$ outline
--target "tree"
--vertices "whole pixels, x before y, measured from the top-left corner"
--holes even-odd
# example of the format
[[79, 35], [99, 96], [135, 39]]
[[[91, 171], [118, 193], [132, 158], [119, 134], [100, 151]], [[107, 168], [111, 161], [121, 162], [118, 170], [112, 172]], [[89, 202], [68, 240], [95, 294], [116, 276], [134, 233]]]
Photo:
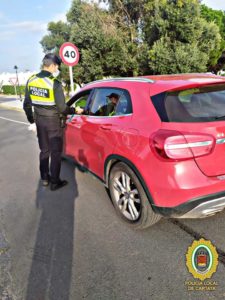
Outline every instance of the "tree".
[[198, 0], [160, 0], [162, 1], [148, 0], [145, 6], [144, 23], [143, 31], [144, 29], [145, 38], [150, 48], [149, 55], [149, 66], [154, 74], [166, 73], [189, 72], [199, 72], [206, 71], [208, 61], [212, 51], [219, 48], [221, 38], [220, 36], [218, 27], [212, 23], [208, 23], [200, 17], [200, 8]]
[[[81, 15], [76, 20], [72, 19], [73, 15], [68, 14], [68, 19], [71, 23], [71, 40], [75, 42], [81, 50], [82, 62], [80, 65], [84, 70], [79, 75], [86, 80], [101, 78], [104, 76], [132, 76], [139, 73], [139, 59], [142, 57], [137, 55], [138, 51], [137, 49], [138, 45], [136, 41], [131, 41], [129, 32], [131, 31], [126, 26], [122, 26], [121, 20], [118, 24], [118, 17], [113, 12], [100, 9], [97, 5], [85, 3], [84, 2], [78, 5], [82, 5]], [[78, 2], [73, 2], [71, 11], [74, 12]]]
[[220, 55], [225, 51], [225, 12], [220, 10], [215, 10], [210, 8], [205, 5], [201, 5], [201, 15], [208, 23], [212, 23], [217, 25], [219, 28], [220, 33], [221, 37], [220, 46], [213, 50], [210, 54], [210, 58], [208, 64], [208, 69], [215, 72], [216, 73], [225, 65], [220, 63], [222, 62], [218, 60], [224, 57]]
[[208, 23], [213, 22], [219, 27], [220, 33], [223, 39], [225, 39], [225, 12], [221, 10], [215, 10], [206, 6], [207, 5], [202, 4], [201, 7], [201, 17], [203, 17]]
[[69, 40], [70, 36], [70, 27], [68, 24], [61, 21], [57, 22], [50, 22], [48, 25], [48, 30], [49, 34], [43, 37], [40, 43], [42, 45], [44, 52], [55, 51], [53, 52], [58, 52], [61, 45], [63, 43], [68, 40]]
[[[72, 42], [78, 46], [81, 58], [79, 64], [74, 67], [74, 78], [79, 84], [102, 78], [106, 76], [131, 76], [138, 73], [138, 60], [133, 56], [133, 52], [136, 46], [135, 43], [129, 43], [129, 38], [126, 30], [118, 25], [115, 17], [106, 11], [99, 8], [97, 4], [88, 3], [84, 1], [74, 0], [67, 16], [68, 22], [67, 24], [51, 23], [48, 28], [50, 33], [42, 39], [41, 43], [45, 51], [58, 51], [61, 44], [66, 41]], [[66, 39], [65, 39], [67, 32], [70, 32]]]
[[[221, 37], [218, 25], [210, 19], [202, 18], [200, 0], [98, 0], [107, 3], [107, 9], [102, 9], [95, 3], [83, 0], [73, 0], [71, 7], [67, 15], [67, 22], [50, 22], [48, 28], [49, 34], [43, 37], [41, 43], [45, 52], [53, 51], [57, 53], [61, 44], [67, 41], [72, 42], [78, 46], [80, 53], [80, 63], [73, 68], [75, 81], [80, 84], [110, 76], [131, 76], [152, 74], [194, 72], [204, 72], [211, 61], [216, 61], [221, 50]], [[63, 76], [69, 82], [67, 67], [63, 67]], [[223, 29], [222, 22], [217, 21]]]
[[131, 64], [135, 67], [133, 70], [133, 75], [142, 75], [149, 74], [150, 70], [148, 64], [148, 46], [143, 37], [143, 30], [142, 32], [143, 23], [144, 5], [147, 0], [99, 0], [100, 3], [103, 2], [108, 5], [108, 14], [112, 15], [116, 26], [121, 30], [122, 30], [126, 37], [126, 46], [130, 55], [131, 59]]
[[172, 74], [183, 73], [202, 72], [206, 72], [206, 64], [208, 59], [208, 55], [200, 50], [196, 43], [190, 43], [185, 44], [179, 41], [173, 41], [168, 37], [163, 37], [154, 43], [152, 48], [149, 53], [150, 60], [149, 63], [153, 73], [158, 74]]
[[140, 37], [140, 28], [142, 20], [145, 0], [99, 0], [100, 3], [103, 2], [107, 4], [109, 9], [108, 10], [110, 14], [113, 14], [118, 26], [124, 29], [127, 33], [131, 42], [137, 41]]

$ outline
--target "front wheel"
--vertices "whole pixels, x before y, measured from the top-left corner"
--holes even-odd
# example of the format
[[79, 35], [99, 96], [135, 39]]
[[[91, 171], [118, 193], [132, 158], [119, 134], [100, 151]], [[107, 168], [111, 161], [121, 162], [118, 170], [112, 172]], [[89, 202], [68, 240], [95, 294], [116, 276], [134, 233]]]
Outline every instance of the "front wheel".
[[115, 208], [120, 217], [134, 228], [138, 229], [142, 229], [150, 226], [160, 220], [161, 216], [154, 213], [144, 190], [138, 178], [131, 168], [128, 167], [125, 163], [119, 162], [112, 167], [109, 178], [109, 189], [111, 198]]

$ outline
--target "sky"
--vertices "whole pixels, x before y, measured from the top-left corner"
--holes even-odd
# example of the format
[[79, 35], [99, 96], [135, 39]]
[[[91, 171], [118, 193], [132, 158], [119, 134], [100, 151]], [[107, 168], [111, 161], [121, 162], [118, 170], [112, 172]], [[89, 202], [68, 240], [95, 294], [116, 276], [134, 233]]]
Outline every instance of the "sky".
[[38, 71], [40, 67], [42, 59], [44, 55], [40, 41], [45, 34], [47, 34], [47, 24], [52, 21], [66, 20], [66, 16], [71, 4], [71, 0], [38, 0], [40, 1], [32, 0], [0, 0], [0, 72], [14, 72], [14, 65], [18, 66], [18, 71], [23, 72], [27, 70], [34, 71]]
[[202, 4], [204, 4], [211, 8], [218, 10], [222, 10], [225, 11], [225, 1], [223, 0], [202, 0]]
[[[40, 67], [42, 59], [44, 55], [40, 42], [42, 38], [47, 32], [47, 24], [52, 21], [66, 20], [66, 14], [70, 7], [72, 0], [7, 0], [0, 0], [0, 73], [5, 72], [14, 72], [14, 66], [18, 66], [18, 71], [23, 72], [27, 70], [34, 71], [38, 71]], [[225, 11], [225, 0], [202, 0], [203, 3], [214, 9], [220, 9]]]

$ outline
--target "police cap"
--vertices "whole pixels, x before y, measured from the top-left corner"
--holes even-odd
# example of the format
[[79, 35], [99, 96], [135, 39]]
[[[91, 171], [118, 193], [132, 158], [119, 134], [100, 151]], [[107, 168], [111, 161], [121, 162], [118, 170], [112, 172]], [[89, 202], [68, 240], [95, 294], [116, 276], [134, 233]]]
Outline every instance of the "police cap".
[[119, 95], [115, 93], [112, 93], [109, 95], [105, 97], [112, 98], [114, 98], [112, 97], [119, 99]]
[[43, 61], [44, 65], [46, 61], [47, 63], [47, 61], [54, 64], [58, 65], [60, 69], [60, 66], [62, 62], [61, 58], [57, 55], [52, 53], [48, 53], [48, 55], [47, 53], [43, 59]]

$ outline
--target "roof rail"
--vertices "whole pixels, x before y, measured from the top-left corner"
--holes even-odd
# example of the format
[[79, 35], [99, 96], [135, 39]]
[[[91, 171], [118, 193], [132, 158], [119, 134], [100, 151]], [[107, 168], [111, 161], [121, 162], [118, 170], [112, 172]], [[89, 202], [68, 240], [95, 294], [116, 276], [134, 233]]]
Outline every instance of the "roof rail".
[[119, 77], [117, 78], [113, 78], [98, 80], [88, 83], [83, 86], [85, 86], [96, 83], [106, 82], [123, 81], [140, 82], [150, 83], [154, 83], [154, 80], [146, 78], [138, 77]]

